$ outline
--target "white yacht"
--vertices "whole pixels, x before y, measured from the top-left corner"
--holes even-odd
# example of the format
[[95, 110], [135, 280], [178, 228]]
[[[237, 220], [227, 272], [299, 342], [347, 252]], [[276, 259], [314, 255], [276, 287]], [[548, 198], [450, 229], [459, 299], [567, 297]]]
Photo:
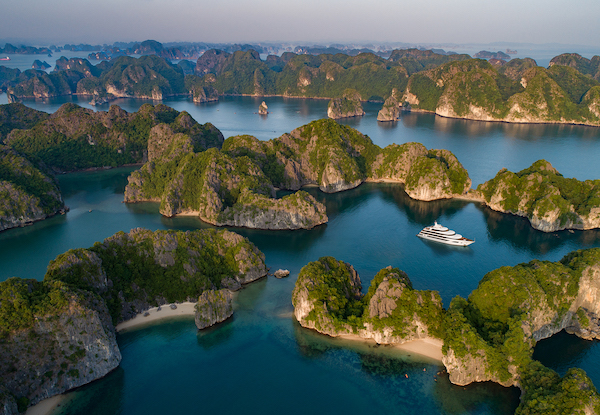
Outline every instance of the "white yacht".
[[421, 238], [446, 244], [450, 245], [461, 246], [467, 246], [474, 243], [474, 240], [468, 239], [457, 233], [437, 223], [436, 221], [433, 226], [429, 226], [425, 228], [416, 235]]

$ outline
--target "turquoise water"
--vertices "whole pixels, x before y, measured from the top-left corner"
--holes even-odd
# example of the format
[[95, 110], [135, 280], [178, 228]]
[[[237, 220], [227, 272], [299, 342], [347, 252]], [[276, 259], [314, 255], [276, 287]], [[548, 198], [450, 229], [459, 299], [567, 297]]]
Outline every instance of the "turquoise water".
[[[291, 276], [281, 281], [270, 277], [247, 286], [236, 298], [234, 317], [226, 323], [198, 334], [191, 318], [168, 321], [118, 335], [123, 357], [121, 367], [105, 378], [77, 390], [72, 401], [60, 409], [62, 414], [230, 413], [326, 412], [365, 413], [379, 410], [404, 413], [511, 414], [518, 403], [518, 391], [491, 384], [474, 385], [464, 388], [451, 385], [437, 363], [386, 347], [376, 347], [330, 339], [299, 327], [293, 319], [290, 296], [300, 267], [327, 254], [354, 264], [362, 279], [364, 291], [376, 272], [389, 264], [405, 270], [417, 289], [437, 289], [446, 306], [455, 295], [468, 296], [486, 272], [504, 265], [512, 265], [536, 258], [555, 261], [572, 250], [600, 246], [600, 231], [543, 233], [532, 229], [526, 220], [490, 211], [477, 204], [461, 201], [420, 202], [409, 199], [396, 184], [364, 184], [356, 189], [328, 196], [313, 188], [307, 189], [326, 205], [330, 222], [311, 231], [275, 232], [234, 228], [264, 251], [270, 269], [289, 268]], [[375, 123], [377, 104], [368, 104], [366, 118], [347, 121], [381, 145], [411, 141], [423, 142], [427, 147], [451, 149], [464, 164], [476, 184], [494, 175], [500, 167], [525, 168], [542, 154], [567, 177], [600, 178], [600, 168], [594, 161], [600, 153], [600, 129], [570, 126], [516, 126], [441, 119], [427, 114], [408, 114], [392, 127]], [[210, 227], [195, 218], [162, 218], [155, 203], [127, 205], [120, 202], [130, 168], [65, 175], [58, 177], [71, 212], [27, 227], [0, 233], [0, 281], [12, 276], [42, 279], [48, 261], [69, 248], [86, 247], [118, 231], [138, 227], [185, 230]], [[180, 110], [186, 109], [200, 122], [212, 121], [226, 136], [248, 132], [262, 139], [272, 138], [324, 115], [327, 101], [268, 98], [271, 113], [266, 119], [255, 115], [260, 99], [231, 97], [217, 104], [197, 105], [182, 100], [167, 103]], [[565, 335], [541, 342], [535, 356], [561, 373], [571, 366], [582, 367], [600, 385], [598, 342], [588, 342]], [[477, 241], [468, 248], [449, 247], [421, 240], [415, 234], [435, 220]], [[26, 103], [51, 112], [61, 103]], [[135, 110], [142, 101], [122, 101], [126, 110]]]

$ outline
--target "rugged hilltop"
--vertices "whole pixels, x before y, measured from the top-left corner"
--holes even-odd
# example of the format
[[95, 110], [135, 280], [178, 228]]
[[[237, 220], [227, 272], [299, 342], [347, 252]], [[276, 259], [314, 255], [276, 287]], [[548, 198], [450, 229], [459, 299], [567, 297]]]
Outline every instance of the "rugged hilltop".
[[51, 172], [43, 164], [34, 164], [11, 148], [0, 143], [0, 231], [15, 227], [23, 226], [42, 219], [55, 215], [60, 212], [64, 213], [65, 208], [58, 184]]
[[505, 213], [509, 213], [528, 218], [533, 228], [546, 232], [550, 232], [566, 229], [591, 229], [600, 227], [600, 180], [593, 180], [579, 181], [573, 178], [565, 178], [548, 162], [544, 160], [539, 160], [526, 169], [516, 173], [503, 169], [492, 179], [478, 186], [476, 192], [491, 209]]
[[114, 326], [153, 306], [185, 301], [197, 302], [197, 319], [211, 318], [213, 324], [227, 317], [227, 308], [219, 308], [222, 297], [231, 300], [231, 291], [266, 275], [264, 255], [246, 239], [232, 232], [207, 230], [189, 232], [134, 230], [128, 233], [120, 232], [88, 249], [74, 249], [60, 255], [50, 263], [43, 282], [13, 278], [0, 283], [0, 406], [6, 414], [14, 414], [44, 399], [90, 382], [105, 375], [119, 365], [121, 356], [116, 340]]
[[194, 139], [195, 145], [201, 149], [221, 146], [223, 139], [222, 133], [209, 123], [203, 125], [199, 124], [186, 112], [180, 112], [161, 104], [154, 106], [145, 103], [136, 113], [129, 113], [114, 105], [106, 112], [89, 110], [70, 103], [63, 105], [54, 113], [37, 123], [32, 128], [12, 130], [5, 141], [10, 146], [27, 155], [36, 157], [42, 160], [49, 166], [61, 171], [71, 171], [95, 167], [112, 166], [142, 162], [145, 156], [150, 128], [160, 123], [167, 123], [174, 131], [184, 132]]
[[382, 149], [372, 143], [370, 139], [354, 129], [340, 125], [332, 120], [317, 120], [270, 141], [261, 141], [251, 136], [237, 136], [226, 139], [221, 150], [213, 149], [199, 153], [195, 152], [188, 136], [174, 133], [168, 126], [160, 125], [152, 129], [149, 142], [149, 161], [138, 171], [131, 175], [125, 193], [125, 202], [159, 201], [161, 214], [171, 216], [181, 213], [194, 213], [207, 222], [221, 226], [241, 226], [265, 229], [287, 229], [310, 228], [327, 221], [324, 206], [307, 193], [300, 191], [279, 199], [274, 198], [276, 188], [296, 191], [305, 185], [318, 185], [323, 192], [332, 193], [354, 188], [367, 180], [391, 180], [405, 184], [405, 189], [410, 196], [422, 200], [431, 200], [461, 195], [469, 189], [471, 182], [466, 171], [454, 156], [446, 150], [428, 150], [420, 144], [410, 143], [401, 146], [393, 145]]
[[194, 212], [204, 221], [220, 226], [242, 226], [269, 229], [288, 229], [311, 228], [327, 221], [324, 206], [307, 193], [302, 191], [275, 200], [275, 188], [261, 168], [248, 157], [233, 157], [214, 148], [203, 152], [195, 152], [189, 136], [182, 134], [175, 134], [167, 125], [158, 125], [151, 131], [149, 143], [149, 160], [141, 169], [130, 176], [125, 192], [125, 202], [134, 202], [152, 200], [161, 202], [160, 211], [165, 216]]
[[487, 121], [523, 122], [530, 123], [568, 123], [592, 125], [600, 125], [598, 93], [600, 83], [572, 68], [557, 64], [547, 69], [531, 65], [531, 60], [515, 60], [497, 69], [485, 60], [472, 59], [458, 62], [447, 63], [436, 68], [413, 75], [409, 80], [403, 98], [412, 108], [430, 111], [442, 116]]
[[334, 98], [329, 102], [328, 107], [327, 114], [329, 118], [336, 119], [352, 117], [363, 116], [365, 113], [362, 107], [360, 94], [356, 91], [351, 89], [346, 90], [341, 98]]
[[467, 300], [457, 296], [445, 311], [437, 292], [413, 290], [409, 279], [402, 271], [389, 267], [380, 271], [373, 279], [367, 295], [362, 296], [360, 278], [350, 265], [329, 257], [322, 258], [303, 267], [298, 277], [292, 296], [295, 316], [302, 326], [333, 336], [352, 334], [364, 338], [372, 338], [380, 344], [398, 344], [415, 339], [431, 337], [443, 340], [443, 362], [453, 384], [466, 385], [473, 382], [492, 381], [507, 386], [517, 386], [522, 390], [521, 403], [516, 413], [548, 413], [551, 404], [555, 413], [598, 413], [600, 409], [600, 396], [591, 381], [581, 369], [570, 369], [563, 378], [531, 358], [535, 341], [549, 337], [564, 329], [585, 339], [600, 339], [600, 302], [600, 248], [571, 252], [559, 262], [536, 261], [511, 267], [503, 267], [486, 274]]
[[10, 104], [0, 105], [0, 143], [4, 142], [4, 140], [13, 129], [27, 129], [31, 128], [40, 122], [45, 120], [49, 117], [48, 113], [30, 108], [20, 103], [14, 103]]
[[212, 101], [225, 94], [262, 96], [269, 95], [339, 99], [332, 113], [336, 117], [345, 113], [360, 113], [356, 105], [342, 104], [345, 91], [352, 88], [362, 100], [382, 102], [391, 96], [394, 89], [401, 92], [397, 105], [432, 112], [443, 116], [478, 120], [529, 123], [568, 123], [600, 125], [599, 68], [600, 57], [587, 59], [575, 54], [563, 54], [552, 59], [549, 68], [538, 67], [532, 59], [493, 60], [473, 59], [467, 55], [441, 55], [432, 51], [394, 50], [387, 60], [370, 52], [352, 56], [343, 54], [299, 55], [292, 53], [268, 57], [264, 62], [257, 51], [249, 50], [230, 53], [218, 50], [208, 50], [196, 61], [193, 75], [181, 65], [174, 65], [156, 55], [133, 58], [125, 56], [93, 66], [85, 59], [59, 59], [57, 70], [49, 74], [43, 71], [28, 70], [22, 73], [18, 70], [0, 69], [0, 81], [10, 94], [19, 97], [46, 97], [73, 94], [92, 97], [93, 102], [100, 103], [119, 97], [132, 97], [158, 100], [175, 95], [189, 95], [196, 102]]
[[275, 95], [309, 97], [341, 98], [346, 89], [353, 88], [366, 100], [383, 100], [394, 87], [404, 90], [409, 74], [450, 61], [468, 58], [468, 55], [440, 55], [414, 49], [394, 52], [388, 61], [370, 52], [352, 56], [340, 53], [334, 54], [309, 55], [286, 52], [281, 57], [272, 55], [263, 61], [255, 50], [229, 52], [213, 49], [207, 51], [197, 60], [193, 74], [187, 74], [182, 65], [173, 65], [167, 60], [156, 55], [134, 58], [125, 56], [93, 66], [85, 59], [59, 59], [57, 69], [51, 73], [33, 70], [7, 72], [1, 81], [10, 93], [18, 97], [48, 97], [66, 95], [91, 96], [94, 102], [101, 102], [119, 97], [132, 97], [158, 100], [175, 95], [191, 95], [196, 102], [215, 100], [222, 94]]
[[398, 344], [417, 339], [440, 338], [443, 313], [441, 298], [437, 292], [413, 290], [411, 282], [406, 274], [398, 269], [390, 267], [383, 269], [373, 278], [368, 293], [363, 296], [361, 292], [361, 279], [351, 265], [330, 257], [322, 257], [317, 261], [307, 264], [300, 272], [292, 296], [295, 317], [303, 327], [311, 328], [329, 336], [352, 335], [373, 339], [379, 344]]

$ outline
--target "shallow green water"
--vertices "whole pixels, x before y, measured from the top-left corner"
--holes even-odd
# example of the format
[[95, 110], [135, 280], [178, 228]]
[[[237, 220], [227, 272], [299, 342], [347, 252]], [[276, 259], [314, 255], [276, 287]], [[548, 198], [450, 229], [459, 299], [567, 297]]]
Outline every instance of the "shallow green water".
[[[600, 246], [599, 231], [543, 233], [532, 229], [526, 220], [493, 212], [476, 204], [459, 201], [417, 202], [408, 198], [398, 186], [390, 184], [365, 184], [353, 190], [331, 195], [308, 189], [327, 206], [330, 223], [310, 231], [274, 232], [234, 228], [255, 243], [265, 254], [270, 269], [288, 268], [292, 276], [281, 281], [270, 277], [247, 286], [236, 298], [234, 319], [198, 335], [192, 319], [169, 321], [118, 335], [123, 357], [121, 367], [105, 378], [74, 392], [75, 399], [61, 410], [65, 414], [241, 413], [371, 412], [384, 410], [394, 413], [511, 414], [518, 403], [518, 391], [486, 383], [465, 388], [452, 386], [444, 375], [434, 376], [442, 368], [435, 363], [384, 347], [365, 347], [320, 336], [297, 325], [292, 317], [291, 292], [300, 267], [327, 254], [352, 263], [362, 277], [365, 291], [376, 271], [390, 264], [406, 271], [417, 289], [438, 289], [446, 306], [455, 295], [468, 296], [486, 272], [504, 265], [512, 265], [536, 258], [556, 261], [571, 250]], [[405, 115], [394, 127], [384, 127], [374, 122], [373, 107], [368, 107], [368, 117], [350, 122], [381, 146], [394, 142], [421, 141], [428, 147], [451, 149], [466, 166], [476, 184], [494, 175], [500, 166], [525, 168], [542, 154], [567, 176], [600, 179], [600, 167], [591, 161], [600, 154], [600, 129], [553, 126], [515, 126], [448, 120], [422, 114]], [[153, 229], [195, 229], [209, 226], [192, 217], [167, 219], [159, 216], [157, 204], [126, 205], [120, 202], [130, 168], [60, 176], [60, 183], [71, 212], [30, 226], [0, 233], [0, 281], [13, 276], [42, 279], [48, 261], [70, 248], [87, 247], [120, 230], [142, 227]], [[265, 140], [320, 117], [327, 102], [276, 99], [268, 108], [274, 112], [264, 119], [253, 113], [255, 102], [252, 98], [232, 98], [218, 104], [199, 106], [179, 100], [169, 104], [187, 110], [200, 122], [212, 121], [228, 135], [249, 132]], [[574, 365], [581, 367], [600, 385], [598, 344], [568, 337], [548, 340], [550, 346], [538, 351], [544, 363], [563, 371]], [[423, 241], [414, 235], [435, 220], [477, 241], [469, 248], [456, 248]], [[553, 356], [554, 349], [568, 352], [568, 360]], [[131, 111], [140, 101], [127, 101]], [[230, 116], [246, 114], [238, 121]]]

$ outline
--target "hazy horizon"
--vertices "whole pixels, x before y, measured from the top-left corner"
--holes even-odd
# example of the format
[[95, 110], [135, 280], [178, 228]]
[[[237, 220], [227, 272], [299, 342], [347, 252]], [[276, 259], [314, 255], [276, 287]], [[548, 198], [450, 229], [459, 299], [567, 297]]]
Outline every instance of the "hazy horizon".
[[310, 0], [301, 3], [270, 0], [225, 0], [218, 3], [187, 0], [131, 0], [125, 3], [113, 0], [92, 3], [72, 0], [57, 0], [49, 3], [36, 0], [3, 0], [0, 38], [30, 44], [59, 44], [72, 43], [107, 44], [154, 39], [162, 43], [177, 42], [238, 43], [265, 43], [269, 42], [307, 44], [399, 43], [440, 45], [447, 44], [507, 44], [514, 43], [543, 45], [552, 44], [600, 47], [600, 27], [596, 24], [600, 9], [600, 3], [589, 0], [578, 0], [575, 5], [556, 0], [526, 2], [513, 0], [492, 4], [470, 0], [458, 0], [450, 4], [441, 0], [418, 3], [386, 0], [370, 3], [368, 7], [356, 0], [320, 2]]

